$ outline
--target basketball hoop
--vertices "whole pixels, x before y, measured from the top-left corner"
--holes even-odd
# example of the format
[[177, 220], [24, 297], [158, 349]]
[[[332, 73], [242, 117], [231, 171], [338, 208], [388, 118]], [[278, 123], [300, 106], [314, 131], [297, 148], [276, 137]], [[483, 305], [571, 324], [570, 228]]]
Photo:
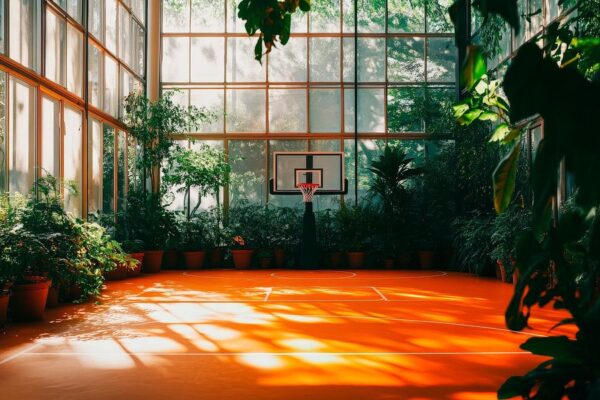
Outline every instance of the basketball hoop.
[[318, 183], [311, 183], [303, 182], [297, 184], [297, 188], [301, 191], [303, 197], [303, 201], [306, 203], [311, 202], [314, 195], [320, 186]]

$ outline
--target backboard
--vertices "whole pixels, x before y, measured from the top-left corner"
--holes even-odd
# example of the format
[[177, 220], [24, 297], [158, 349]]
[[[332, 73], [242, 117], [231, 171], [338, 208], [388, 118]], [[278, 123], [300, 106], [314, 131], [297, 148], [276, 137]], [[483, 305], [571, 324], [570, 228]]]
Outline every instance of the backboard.
[[298, 187], [299, 183], [315, 183], [320, 185], [315, 195], [324, 195], [347, 194], [347, 181], [344, 174], [344, 152], [273, 152], [273, 178], [270, 183], [270, 193], [276, 195], [300, 195], [301, 193]]

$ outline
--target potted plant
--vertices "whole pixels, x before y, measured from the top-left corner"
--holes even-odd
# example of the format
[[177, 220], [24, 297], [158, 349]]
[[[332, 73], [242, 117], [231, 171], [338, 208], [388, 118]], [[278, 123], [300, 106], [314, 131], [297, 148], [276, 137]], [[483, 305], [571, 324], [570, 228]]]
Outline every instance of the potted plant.
[[340, 229], [340, 235], [342, 238], [342, 245], [345, 249], [349, 268], [360, 268], [365, 266], [366, 254], [366, 250], [371, 239], [371, 230], [373, 222], [372, 218], [375, 217], [371, 214], [370, 206], [366, 204], [361, 204], [354, 206], [348, 206], [343, 204], [337, 211], [336, 216]]
[[134, 261], [132, 268], [128, 270], [128, 277], [136, 276], [140, 274], [142, 269], [142, 265], [144, 260], [144, 254], [143, 249], [144, 245], [142, 241], [138, 240], [125, 240], [121, 245], [123, 250], [127, 253], [130, 259]]
[[259, 261], [259, 265], [263, 268], [269, 268], [271, 265], [273, 261], [273, 250], [272, 250], [268, 248], [262, 248], [257, 251], [257, 257]]
[[317, 229], [317, 237], [321, 253], [326, 256], [328, 266], [334, 269], [340, 267], [342, 262], [341, 242], [341, 238], [338, 221], [333, 211], [328, 209], [321, 212], [317, 213], [316, 219]]
[[395, 242], [396, 230], [403, 228], [401, 216], [409, 198], [409, 183], [422, 173], [422, 169], [414, 166], [415, 160], [407, 155], [405, 151], [399, 147], [386, 146], [382, 154], [376, 159], [372, 161], [368, 169], [373, 175], [369, 190], [371, 194], [381, 202], [381, 214], [383, 223], [381, 229], [383, 235], [381, 239], [384, 262], [387, 268], [393, 267], [395, 256]]
[[202, 217], [199, 215], [191, 219], [180, 222], [181, 232], [181, 242], [182, 256], [186, 269], [200, 269], [204, 264], [206, 253], [204, 250], [206, 245], [205, 236], [206, 225]]
[[232, 238], [231, 245], [231, 250], [233, 261], [235, 268], [242, 269], [250, 267], [254, 250], [247, 247], [247, 242], [241, 235], [237, 235]]
[[531, 215], [529, 210], [523, 206], [524, 202], [522, 200], [521, 204], [513, 204], [503, 213], [498, 215], [495, 219], [493, 225], [493, 231], [491, 235], [491, 247], [490, 256], [492, 260], [495, 260], [500, 278], [503, 282], [512, 282], [516, 283], [515, 275], [518, 271], [514, 267], [515, 263], [516, 243], [517, 245], [519, 236], [530, 229], [530, 219]]
[[301, 218], [298, 213], [297, 209], [286, 207], [280, 207], [268, 216], [268, 230], [273, 251], [273, 255], [274, 263], [277, 268], [281, 268], [285, 266], [287, 261], [294, 252], [299, 243], [299, 238], [302, 231], [300, 224]]

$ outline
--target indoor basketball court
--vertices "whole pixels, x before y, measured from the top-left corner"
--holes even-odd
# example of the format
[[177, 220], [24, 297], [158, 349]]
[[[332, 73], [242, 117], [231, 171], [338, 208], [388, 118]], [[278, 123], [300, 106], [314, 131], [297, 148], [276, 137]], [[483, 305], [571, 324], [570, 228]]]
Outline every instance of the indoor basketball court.
[[[533, 330], [517, 333], [505, 329], [503, 311], [512, 292], [512, 285], [469, 275], [434, 271], [334, 270], [202, 270], [198, 271], [172, 271], [109, 284], [100, 302], [55, 309], [46, 319], [51, 323], [22, 325], [8, 333], [0, 357], [0, 385], [10, 398], [106, 399], [115, 396], [150, 399], [169, 398], [236, 399], [243, 398], [270, 399], [493, 399], [504, 377], [526, 371], [541, 361], [518, 347], [527, 337], [543, 335], [559, 317], [548, 311], [534, 313], [549, 318], [531, 320]], [[32, 397], [31, 385], [40, 389]]]

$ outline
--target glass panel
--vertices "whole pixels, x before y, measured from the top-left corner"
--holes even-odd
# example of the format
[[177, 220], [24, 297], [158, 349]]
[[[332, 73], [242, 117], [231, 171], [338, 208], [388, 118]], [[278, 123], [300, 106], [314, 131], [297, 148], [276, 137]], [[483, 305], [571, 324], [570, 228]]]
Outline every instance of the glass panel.
[[80, 193], [83, 185], [82, 180], [82, 113], [78, 110], [65, 105], [64, 112], [65, 129], [64, 136], [64, 163], [63, 167], [64, 175], [64, 179], [75, 185], [77, 189], [77, 193], [71, 193], [66, 189], [64, 195], [65, 209], [75, 215], [80, 217], [82, 210], [82, 201]]
[[306, 98], [307, 94], [305, 89], [271, 89], [269, 92], [269, 118], [270, 122], [269, 129], [270, 132], [306, 132], [306, 115], [307, 111]]
[[341, 9], [340, 4], [340, 0], [313, 0], [311, 3], [311, 10], [309, 14], [310, 20], [310, 31], [314, 33], [317, 32], [340, 32], [340, 13]]
[[95, 38], [101, 42], [103, 41], [103, 0], [89, 0], [89, 31]]
[[276, 50], [270, 53], [269, 58], [269, 82], [307, 82], [307, 39], [300, 37], [292, 37], [286, 46], [281, 46]]
[[105, 59], [105, 72], [104, 104], [104, 110], [108, 113], [114, 116], [117, 116], [118, 110], [118, 69], [117, 62], [111, 57], [107, 56]]
[[126, 10], [123, 6], [119, 5], [119, 36], [120, 40], [119, 47], [119, 58], [123, 61], [128, 65], [132, 65], [132, 38], [133, 36], [131, 30], [131, 15]]
[[355, 56], [354, 51], [355, 47], [354, 38], [343, 38], [343, 78], [344, 82], [355, 82]]
[[[358, 133], [381, 133], [385, 131], [385, 112], [384, 89], [370, 88], [358, 89]], [[345, 89], [345, 131], [349, 133], [354, 133], [354, 89]]]
[[117, 170], [117, 192], [118, 198], [117, 204], [119, 210], [124, 210], [126, 203], [126, 181], [127, 167], [126, 163], [127, 145], [127, 137], [124, 131], [118, 131], [118, 147]]
[[192, 8], [191, 13], [191, 32], [224, 32], [225, 28], [225, 0], [192, 0], [191, 4]]
[[41, 154], [41, 175], [49, 174], [55, 177], [60, 177], [60, 139], [61, 141], [60, 130], [61, 126], [60, 119], [60, 102], [51, 98], [43, 96], [42, 101], [42, 111]]
[[421, 2], [417, 4], [410, 0], [388, 0], [388, 28], [389, 32], [397, 32], [404, 33], [409, 32], [420, 33], [425, 32], [425, 17], [424, 6], [425, 2]]
[[310, 38], [310, 80], [313, 82], [340, 82], [340, 38]]
[[7, 152], [6, 144], [7, 143], [6, 136], [6, 90], [7, 78], [6, 73], [0, 70], [0, 191], [5, 191], [7, 182], [6, 160]]
[[9, 141], [10, 145], [9, 162], [9, 190], [12, 192], [29, 193], [34, 181], [35, 171], [34, 172], [35, 162], [35, 117], [36, 113], [35, 106], [35, 92], [34, 88], [14, 78], [10, 78], [9, 121]]
[[389, 88], [388, 93], [387, 118], [388, 118], [388, 132], [392, 133], [403, 132], [423, 132], [425, 127], [423, 117], [424, 116], [425, 102], [424, 89], [421, 87], [403, 87], [401, 88]]
[[89, 69], [88, 73], [89, 85], [89, 100], [91, 104], [99, 108], [102, 108], [102, 78], [101, 78], [103, 58], [103, 53], [99, 49], [92, 45], [89, 45]]
[[102, 172], [102, 208], [104, 212], [114, 211], [114, 185], [115, 149], [115, 129], [108, 125], [104, 125], [103, 140], [102, 151], [103, 149]]
[[229, 151], [229, 158], [232, 170], [231, 174], [230, 195], [230, 205], [234, 205], [241, 200], [246, 200], [251, 202], [262, 203], [265, 201], [266, 188], [265, 157], [265, 141], [261, 140], [252, 140], [248, 141], [236, 140], [231, 140], [228, 145]]
[[66, 46], [66, 25], [65, 21], [49, 10], [46, 13], [46, 27], [45, 50], [45, 76], [58, 84], [63, 85], [65, 79], [63, 66], [64, 58], [64, 54]]
[[146, 0], [133, 0], [132, 3], [132, 10], [135, 15], [142, 23], [143, 24], [145, 24], [145, 16]]
[[224, 82], [224, 74], [225, 42], [223, 38], [191, 38], [191, 65], [195, 66], [191, 70], [191, 82]]
[[[199, 193], [197, 188], [190, 190], [190, 201], [193, 208], [200, 200], [200, 205], [199, 209], [206, 210], [219, 205], [222, 205], [224, 201], [224, 191], [221, 189], [219, 190], [218, 199], [216, 194], [211, 193], [199, 199]], [[213, 149], [223, 151], [224, 147], [223, 141], [215, 140], [211, 140], [207, 141], [200, 141], [193, 143], [191, 143], [190, 148], [194, 150], [200, 150], [202, 146], [208, 146]]]
[[390, 81], [403, 82], [419, 82], [424, 80], [425, 76], [425, 64], [424, 59], [425, 51], [423, 38], [394, 38], [388, 39], [388, 78]]
[[145, 32], [143, 28], [136, 23], [134, 24], [137, 33], [135, 47], [136, 48], [134, 56], [136, 58], [133, 61], [134, 65], [133, 66], [135, 71], [140, 75], [144, 75], [145, 69]]
[[82, 95], [83, 81], [83, 35], [79, 31], [69, 24], [67, 31], [67, 51], [66, 74], [67, 72], [66, 86], [68, 90], [80, 96]]
[[9, 27], [10, 33], [9, 38], [10, 42], [9, 44], [10, 58], [31, 69], [37, 70], [38, 44], [38, 18], [39, 2], [29, 1], [9, 1]]
[[101, 122], [90, 118], [88, 126], [88, 211], [91, 215], [102, 211], [103, 193], [103, 176], [102, 174], [103, 160], [102, 126]]
[[[358, 10], [358, 31], [361, 33], [383, 33], [385, 29], [386, 1], [362, 0], [354, 0], [358, 2], [357, 6]], [[354, 10], [348, 10], [353, 14]]]
[[331, 88], [333, 89], [310, 89], [309, 93], [310, 113], [310, 132], [315, 133], [339, 133], [341, 124], [340, 112], [341, 108], [341, 100], [340, 89]]
[[227, 112], [226, 116], [227, 132], [249, 132], [264, 133], [266, 128], [265, 126], [266, 116], [265, 107], [266, 95], [264, 90], [240, 89], [227, 89], [227, 102], [226, 106]]
[[431, 33], [453, 33], [453, 26], [450, 20], [448, 9], [454, 1], [448, 0], [435, 0], [427, 2], [427, 31]]
[[455, 122], [448, 111], [457, 100], [455, 87], [428, 87], [426, 94], [426, 106], [423, 115], [425, 119], [425, 126], [427, 133], [447, 133], [455, 127]]
[[105, 44], [108, 50], [115, 54], [116, 54], [117, 50], [117, 0], [105, 0], [105, 19], [106, 17], [105, 26]]
[[358, 82], [385, 82], [385, 39], [373, 38], [359, 38], [358, 43]]
[[[299, 151], [307, 151], [307, 140], [271, 140], [269, 143], [268, 168], [269, 174], [269, 180], [273, 178], [273, 171], [272, 158], [273, 152], [280, 151], [284, 152]], [[297, 196], [279, 195], [269, 195], [269, 204], [280, 207], [293, 207], [298, 208], [303, 207], [302, 197], [299, 193]]]
[[198, 107], [205, 108], [209, 111], [215, 113], [215, 119], [210, 122], [203, 123], [197, 132], [208, 133], [224, 133], [224, 89], [206, 89], [204, 90], [190, 90], [190, 104]]
[[[5, 38], [4, 40], [5, 32], [5, 4], [4, 0], [0, 0], [0, 53], [4, 54], [5, 52]], [[2, 186], [0, 186], [1, 190]], [[1, 181], [0, 184], [2, 183]]]
[[427, 42], [428, 44], [427, 71], [427, 78], [429, 81], [444, 82], [453, 82], [455, 78], [456, 50], [453, 38], [429, 38]]
[[190, 28], [190, 5], [189, 0], [163, 0], [163, 5], [162, 9], [163, 17], [163, 32], [189, 32]]
[[162, 69], [162, 82], [190, 82], [189, 49], [190, 38], [166, 37], [163, 40]]
[[[228, 33], [246, 33], [244, 26], [244, 21], [237, 17], [238, 9], [237, 11], [238, 0], [225, 0], [228, 2], [227, 29]], [[254, 41], [257, 39], [253, 38], [252, 40]]]
[[82, 19], [83, 1], [81, 0], [68, 0], [67, 2], [67, 6], [66, 10], [70, 16], [74, 18], [77, 21], [81, 23]]
[[254, 52], [255, 38], [227, 38], [227, 82], [251, 82], [264, 81], [266, 78], [266, 63], [260, 64], [254, 58]]

